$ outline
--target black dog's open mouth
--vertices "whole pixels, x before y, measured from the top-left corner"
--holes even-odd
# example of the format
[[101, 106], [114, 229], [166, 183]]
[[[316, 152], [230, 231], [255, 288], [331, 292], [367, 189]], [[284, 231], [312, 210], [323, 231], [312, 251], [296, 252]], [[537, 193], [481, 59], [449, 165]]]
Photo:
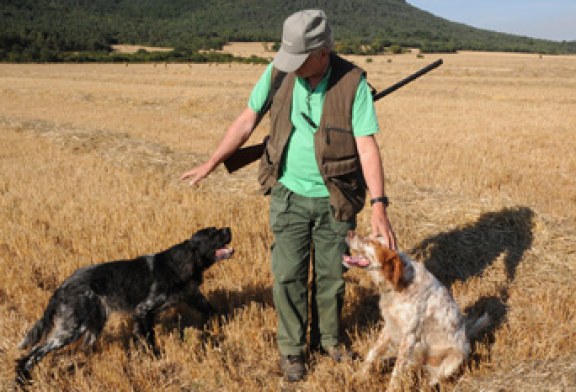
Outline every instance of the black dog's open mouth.
[[217, 249], [215, 252], [215, 258], [218, 260], [231, 258], [234, 253], [234, 248], [229, 247], [225, 246], [225, 247]]
[[215, 260], [219, 260], [231, 258], [234, 253], [234, 248], [229, 246], [232, 240], [232, 234], [230, 228], [226, 227], [219, 230], [217, 234], [217, 242], [219, 247], [214, 251]]

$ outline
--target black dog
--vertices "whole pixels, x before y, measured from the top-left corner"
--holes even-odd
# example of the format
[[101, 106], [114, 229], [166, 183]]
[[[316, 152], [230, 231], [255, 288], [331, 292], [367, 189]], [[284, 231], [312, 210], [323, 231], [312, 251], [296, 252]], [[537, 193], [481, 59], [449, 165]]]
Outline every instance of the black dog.
[[135, 320], [135, 334], [143, 337], [154, 354], [159, 355], [153, 328], [154, 316], [159, 312], [177, 304], [183, 302], [209, 316], [214, 311], [199, 289], [204, 271], [217, 261], [231, 257], [234, 251], [226, 246], [231, 242], [231, 232], [229, 228], [216, 229], [212, 227], [200, 230], [189, 239], [160, 253], [140, 257], [130, 260], [114, 261], [90, 266], [79, 269], [62, 283], [50, 299], [42, 318], [36, 322], [19, 345], [21, 349], [33, 347], [30, 352], [19, 359], [16, 368], [16, 382], [21, 385], [29, 380], [31, 368], [50, 352], [63, 347], [77, 340], [83, 336], [85, 345], [92, 345], [102, 331], [107, 319], [107, 315], [113, 311], [131, 312]]

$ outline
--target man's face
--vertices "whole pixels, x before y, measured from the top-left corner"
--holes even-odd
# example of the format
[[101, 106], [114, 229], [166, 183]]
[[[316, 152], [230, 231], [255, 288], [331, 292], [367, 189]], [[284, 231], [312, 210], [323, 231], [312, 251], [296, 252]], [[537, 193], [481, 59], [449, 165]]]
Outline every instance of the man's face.
[[306, 78], [322, 76], [326, 70], [328, 64], [329, 58], [329, 50], [325, 49], [321, 49], [323, 50], [310, 54], [309, 56], [299, 69], [298, 68], [295, 72], [296, 75], [301, 78]]

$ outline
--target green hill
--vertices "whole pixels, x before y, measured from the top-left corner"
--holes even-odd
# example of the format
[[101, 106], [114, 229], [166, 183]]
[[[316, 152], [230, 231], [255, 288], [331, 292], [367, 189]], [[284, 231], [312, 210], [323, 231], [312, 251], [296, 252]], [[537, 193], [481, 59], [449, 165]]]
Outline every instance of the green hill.
[[487, 31], [448, 21], [414, 7], [402, 0], [298, 0], [213, 0], [209, 1], [184, 0], [3, 0], [0, 4], [0, 61], [48, 61], [63, 60], [62, 53], [85, 51], [108, 53], [111, 45], [117, 43], [176, 47], [182, 55], [189, 55], [201, 49], [219, 48], [227, 41], [278, 41], [283, 19], [294, 11], [306, 8], [323, 8], [331, 20], [339, 47], [342, 51], [357, 52], [362, 49], [377, 52], [392, 45], [403, 47], [417, 47], [426, 52], [465, 50], [514, 51], [548, 53], [576, 53], [576, 42], [556, 42]]

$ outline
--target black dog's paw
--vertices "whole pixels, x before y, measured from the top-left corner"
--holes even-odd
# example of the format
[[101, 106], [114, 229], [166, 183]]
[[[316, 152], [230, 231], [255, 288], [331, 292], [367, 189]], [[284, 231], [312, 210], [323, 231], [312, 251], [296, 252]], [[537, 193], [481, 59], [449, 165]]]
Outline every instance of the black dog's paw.
[[31, 384], [31, 380], [32, 378], [29, 370], [25, 369], [23, 360], [18, 360], [16, 368], [16, 376], [14, 380], [15, 386], [18, 390], [25, 390], [25, 387]]

